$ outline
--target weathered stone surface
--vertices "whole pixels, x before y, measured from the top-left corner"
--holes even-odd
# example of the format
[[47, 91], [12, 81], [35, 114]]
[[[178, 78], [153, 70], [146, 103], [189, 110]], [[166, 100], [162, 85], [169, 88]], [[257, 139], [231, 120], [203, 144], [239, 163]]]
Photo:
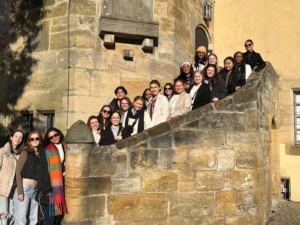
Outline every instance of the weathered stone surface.
[[169, 132], [169, 134], [163, 135], [155, 138], [150, 141], [150, 147], [153, 148], [171, 148], [172, 146], [172, 136]]
[[73, 14], [90, 15], [88, 16], [97, 14], [96, 13], [96, 3], [94, 1], [78, 0], [72, 0], [71, 4], [70, 5], [70, 13]]
[[112, 187], [112, 182], [110, 177], [90, 177], [89, 180], [89, 195], [106, 194], [107, 194], [111, 193]]
[[[68, 197], [67, 195], [66, 200], [69, 213], [70, 212], [82, 212], [80, 213], [73, 213], [65, 214], [64, 219], [64, 221], [79, 221], [84, 220], [87, 218], [89, 218], [89, 213], [88, 209], [89, 205], [89, 197]], [[86, 210], [81, 210], [84, 209]]]
[[36, 51], [38, 52], [43, 51], [47, 51], [49, 48], [49, 23], [48, 21], [44, 21], [42, 24], [42, 29], [40, 31], [38, 36], [36, 40], [37, 44], [37, 46]]
[[222, 150], [218, 150], [217, 153], [217, 163], [218, 169], [222, 169], [226, 170], [230, 169], [234, 169], [235, 163], [235, 151], [232, 149], [226, 149]]
[[116, 170], [116, 159], [114, 155], [114, 151], [110, 148], [104, 147], [98, 147], [93, 149], [92, 155], [90, 158], [90, 176], [106, 176], [115, 174]]
[[134, 176], [130, 177], [120, 177], [113, 178], [113, 193], [125, 193], [140, 192], [141, 190], [141, 176]]
[[[90, 129], [86, 124], [86, 123], [81, 120], [79, 120], [71, 126], [65, 138], [65, 142], [70, 144], [75, 143], [89, 143], [92, 145], [93, 142], [94, 144], [94, 139]], [[81, 149], [77, 151], [83, 151], [86, 149]], [[90, 149], [87, 150], [91, 150], [91, 148]], [[92, 146], [88, 146], [90, 147]]]
[[210, 215], [214, 213], [214, 198], [213, 193], [193, 193], [189, 194], [185, 193], [177, 194], [178, 193], [174, 193], [170, 195], [170, 216], [173, 217], [181, 217], [179, 216], [186, 217], [193, 216]]
[[258, 160], [258, 156], [257, 152], [252, 150], [252, 151], [248, 149], [239, 149], [236, 153], [236, 165], [238, 168], [245, 169], [253, 169], [257, 168], [259, 164]]
[[172, 172], [151, 172], [153, 173], [144, 174], [143, 178], [142, 187], [142, 191], [145, 192], [167, 192], [176, 191], [177, 189], [177, 185], [178, 179], [176, 174]]
[[188, 225], [188, 221], [186, 220], [182, 220], [178, 219], [178, 220], [173, 219], [171, 220], [161, 220], [145, 221], [139, 221], [123, 222], [117, 222], [116, 225], [155, 225], [153, 224], [158, 225]]
[[240, 224], [254, 225], [263, 224], [263, 218], [260, 216], [230, 216], [226, 218], [226, 224], [229, 225], [242, 225]]
[[254, 215], [260, 211], [261, 209], [262, 211], [262, 201], [264, 201], [261, 194], [263, 193], [256, 191], [247, 191], [245, 192], [239, 192], [238, 194], [238, 198], [237, 207], [240, 212], [247, 213]]
[[154, 168], [157, 166], [158, 158], [158, 151], [156, 150], [146, 150], [148, 149], [144, 150], [132, 151], [130, 154], [130, 167], [133, 169], [147, 169]]
[[252, 171], [254, 170], [250, 170], [248, 171], [227, 171], [226, 174], [226, 186], [227, 188], [231, 188], [235, 190], [244, 190], [251, 189], [258, 186], [262, 186], [259, 183], [264, 179]]
[[216, 165], [216, 151], [214, 150], [204, 150], [192, 149], [188, 151], [188, 160], [189, 168], [193, 170], [206, 169], [211, 169], [215, 167]]
[[217, 192], [216, 195], [216, 212], [221, 213], [229, 213], [236, 212], [237, 210], [237, 193], [234, 191], [226, 191], [222, 192]]
[[185, 192], [186, 191], [195, 191], [196, 189], [196, 185], [195, 181], [180, 181], [182, 182], [178, 182], [178, 190], [181, 191]]
[[224, 225], [225, 223], [225, 218], [221, 217], [210, 217], [208, 218], [194, 219], [194, 223], [192, 224], [197, 225]]
[[105, 196], [90, 196], [88, 199], [89, 203], [88, 208], [88, 214], [89, 218], [97, 218], [103, 216], [104, 216], [106, 207], [106, 203]]
[[188, 165], [188, 151], [185, 149], [179, 149], [175, 151], [171, 150], [160, 150], [159, 163], [159, 165], [157, 165], [161, 168], [168, 169], [178, 169], [183, 170], [181, 169], [186, 169]]
[[167, 216], [168, 198], [166, 194], [122, 194], [116, 194], [108, 196], [108, 200], [107, 207], [108, 213], [114, 215], [114, 218], [119, 221], [124, 220], [151, 219], [166, 218]]
[[67, 13], [67, 3], [65, 2], [62, 3], [55, 6], [51, 7], [48, 8], [46, 16], [47, 18], [48, 19], [56, 17], [65, 16]]
[[196, 173], [197, 185], [197, 190], [201, 191], [206, 190], [220, 190], [224, 188], [225, 184], [225, 176], [224, 172], [220, 171], [199, 171]]
[[69, 197], [78, 197], [87, 196], [89, 193], [89, 178], [65, 178], [65, 194]]
[[226, 135], [227, 139], [227, 145], [232, 146], [242, 146], [247, 147], [256, 146], [259, 142], [259, 137], [256, 132], [238, 132], [228, 131]]

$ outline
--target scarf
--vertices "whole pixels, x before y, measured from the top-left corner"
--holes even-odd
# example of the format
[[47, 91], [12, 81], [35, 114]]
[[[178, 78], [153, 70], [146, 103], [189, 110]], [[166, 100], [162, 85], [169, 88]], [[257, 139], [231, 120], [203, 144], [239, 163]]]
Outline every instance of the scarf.
[[56, 148], [55, 144], [50, 144], [46, 147], [45, 152], [48, 164], [48, 169], [50, 177], [52, 189], [52, 195], [49, 199], [49, 206], [50, 216], [54, 216], [61, 215], [64, 213], [68, 213], [64, 196], [64, 189], [63, 178], [61, 162], [58, 149]]
[[[128, 110], [127, 116], [125, 122], [125, 129], [128, 129], [128, 124], [129, 118], [134, 119], [135, 119], [135, 122], [138, 118], [138, 129], [137, 133], [138, 133], [144, 130], [144, 111], [143, 107], [142, 109], [138, 111], [134, 110], [133, 106], [131, 106]], [[134, 114], [133, 115], [133, 110], [136, 113]]]
[[151, 119], [152, 121], [152, 116], [155, 108], [155, 104], [158, 97], [158, 95], [154, 97], [153, 97], [149, 100], [148, 107], [148, 111]]

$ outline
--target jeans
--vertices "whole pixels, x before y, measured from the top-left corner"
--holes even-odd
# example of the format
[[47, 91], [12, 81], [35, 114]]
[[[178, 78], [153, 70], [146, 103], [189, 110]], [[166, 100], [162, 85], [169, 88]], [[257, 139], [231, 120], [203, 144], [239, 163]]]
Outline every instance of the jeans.
[[[38, 204], [35, 200], [36, 188], [36, 186], [32, 186], [28, 184], [24, 183], [23, 184], [23, 188], [24, 196], [23, 194], [24, 199], [25, 200], [21, 201], [18, 200], [17, 205], [18, 210], [16, 210], [15, 215], [16, 213], [15, 220], [15, 224], [18, 225], [25, 225], [29, 224], [30, 225], [34, 225], [37, 223], [38, 219]], [[27, 214], [29, 219], [27, 222]]]
[[44, 221], [44, 225], [54, 225], [56, 220], [56, 216], [50, 216], [49, 209], [49, 205], [43, 205], [44, 207], [43, 206], [44, 210], [43, 208], [44, 218], [45, 218]]
[[2, 196], [0, 196], [0, 215], [2, 214], [6, 214], [6, 218], [2, 219], [0, 217], [0, 225], [9, 225], [14, 224], [14, 211], [15, 211], [14, 207], [14, 203], [13, 198], [14, 200], [14, 194], [16, 190], [16, 187], [12, 187], [11, 191], [8, 197]]

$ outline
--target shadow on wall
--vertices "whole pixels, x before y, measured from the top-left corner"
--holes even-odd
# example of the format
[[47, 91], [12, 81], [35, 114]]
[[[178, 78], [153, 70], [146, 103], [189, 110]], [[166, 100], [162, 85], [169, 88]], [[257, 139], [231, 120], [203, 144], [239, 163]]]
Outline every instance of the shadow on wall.
[[[24, 1], [20, 0], [8, 0], [0, 2], [0, 91], [0, 147], [8, 140], [9, 133], [18, 128], [23, 129], [22, 125], [24, 120], [23, 116], [15, 111], [14, 107], [16, 106], [18, 100], [23, 94], [25, 86], [29, 81], [33, 71], [33, 67], [37, 64], [38, 60], [32, 57], [32, 53], [37, 47], [39, 43], [37, 39], [39, 33], [43, 27], [41, 21], [44, 17], [45, 13], [43, 0], [28, 0]], [[25, 115], [28, 110], [29, 106], [21, 110]]]

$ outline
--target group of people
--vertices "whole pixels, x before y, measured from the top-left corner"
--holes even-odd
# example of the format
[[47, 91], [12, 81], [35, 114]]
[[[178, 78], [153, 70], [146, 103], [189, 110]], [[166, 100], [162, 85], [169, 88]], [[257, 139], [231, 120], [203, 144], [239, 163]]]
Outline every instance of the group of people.
[[117, 87], [114, 92], [116, 96], [109, 104], [103, 106], [100, 111], [98, 116], [90, 116], [87, 122], [94, 136], [95, 145], [109, 145], [163, 122], [172, 120], [174, 118], [212, 102], [216, 102], [237, 91], [245, 84], [247, 79], [253, 70], [257, 72], [265, 67], [266, 64], [260, 55], [253, 50], [253, 41], [249, 39], [245, 43], [246, 52], [236, 52], [233, 56], [229, 56], [224, 59], [224, 67], [219, 66], [217, 54], [212, 53], [208, 55], [205, 46], [199, 46], [196, 51], [194, 64], [187, 62], [182, 63], [180, 75], [175, 79], [173, 83], [166, 83], [163, 88], [163, 94], [161, 94], [161, 83], [157, 80], [152, 80], [141, 96], [136, 96], [132, 102], [127, 96], [127, 90], [122, 86]]
[[9, 225], [13, 224], [18, 225], [33, 225], [40, 224], [49, 225], [60, 224], [64, 214], [68, 213], [64, 195], [64, 179], [65, 145], [63, 144], [64, 136], [61, 131], [55, 128], [49, 128], [43, 138], [40, 132], [36, 131], [30, 132], [24, 142], [24, 133], [20, 130], [16, 130], [11, 134], [8, 142], [0, 150], [0, 225]]

